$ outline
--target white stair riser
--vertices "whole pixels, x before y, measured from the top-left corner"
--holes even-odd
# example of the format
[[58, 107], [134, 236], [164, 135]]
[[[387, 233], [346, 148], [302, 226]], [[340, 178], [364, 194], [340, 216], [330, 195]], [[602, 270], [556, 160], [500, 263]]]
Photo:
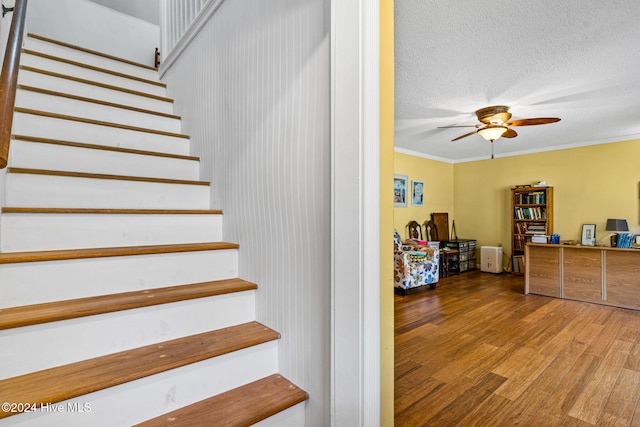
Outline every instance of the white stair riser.
[[79, 51], [78, 50], [43, 41], [29, 37], [25, 38], [24, 48], [75, 61], [91, 65], [96, 67], [108, 69], [150, 80], [159, 81], [159, 77], [157, 71], [125, 63], [120, 61], [116, 61], [96, 55]]
[[72, 77], [89, 80], [101, 83], [133, 90], [158, 96], [166, 96], [166, 89], [165, 87], [107, 73], [93, 70], [61, 62], [23, 53], [20, 62], [20, 66], [27, 66], [46, 70]]
[[306, 402], [302, 402], [276, 414], [264, 420], [252, 425], [252, 427], [298, 427], [306, 425]]
[[82, 178], [8, 173], [6, 179], [7, 184], [6, 197], [7, 206], [26, 207], [73, 208], [155, 209], [209, 209], [209, 187], [201, 185], [173, 184], [105, 179]]
[[9, 167], [104, 174], [186, 180], [199, 180], [199, 162], [195, 160], [180, 159], [165, 157], [136, 154], [43, 143], [39, 143], [21, 140], [12, 140], [10, 148]]
[[117, 128], [73, 121], [40, 116], [32, 114], [15, 113], [13, 123], [13, 134], [24, 135], [92, 144], [128, 148], [171, 154], [189, 155], [189, 140], [185, 138]]
[[0, 308], [12, 307], [94, 296], [217, 280], [230, 279], [238, 276], [237, 249], [222, 250], [96, 258], [71, 260], [6, 264], [0, 264]]
[[18, 80], [18, 84], [37, 87], [44, 89], [56, 91], [78, 96], [86, 97], [103, 101], [126, 105], [134, 107], [169, 114], [173, 114], [173, 102], [153, 98], [102, 87], [63, 78], [57, 77], [22, 69], [19, 73]]
[[109, 106], [57, 96], [19, 89], [16, 95], [16, 107], [20, 107], [30, 109], [77, 117], [150, 129], [167, 132], [179, 133], [181, 124], [179, 119], [139, 112], [121, 108]]
[[241, 292], [154, 306], [19, 328], [11, 330], [0, 331], [0, 340], [3, 344], [3, 362], [0, 366], [0, 379], [12, 377], [148, 345], [253, 321], [255, 317], [254, 291]]
[[5, 213], [0, 216], [0, 234], [1, 251], [8, 252], [93, 248], [209, 242], [222, 241], [222, 216], [198, 214], [192, 215], [136, 214], [132, 215], [116, 214], [35, 214]]
[[[62, 402], [63, 412], [45, 411], [17, 415], [0, 420], [0, 426], [42, 427], [51, 426], [82, 427], [90, 425], [96, 427], [130, 426], [232, 389], [275, 373], [278, 369], [277, 354], [277, 341], [272, 341], [267, 343], [241, 350], [138, 380]], [[76, 408], [90, 408], [89, 412], [79, 413], [69, 409]]]

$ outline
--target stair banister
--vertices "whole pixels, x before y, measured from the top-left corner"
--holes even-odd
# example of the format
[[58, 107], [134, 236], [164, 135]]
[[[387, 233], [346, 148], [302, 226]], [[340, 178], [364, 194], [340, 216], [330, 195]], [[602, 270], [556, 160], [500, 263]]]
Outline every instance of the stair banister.
[[27, 5], [27, 0], [16, 0], [3, 63], [0, 78], [0, 169], [4, 169], [8, 162], [9, 148], [11, 136], [13, 113], [16, 94], [18, 73]]

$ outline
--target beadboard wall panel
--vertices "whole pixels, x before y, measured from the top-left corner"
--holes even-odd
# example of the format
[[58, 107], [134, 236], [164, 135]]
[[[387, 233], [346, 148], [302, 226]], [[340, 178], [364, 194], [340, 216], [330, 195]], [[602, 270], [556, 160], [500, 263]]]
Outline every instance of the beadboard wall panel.
[[310, 393], [307, 411], [307, 426], [325, 426], [330, 424], [330, 232], [330, 127], [329, 0], [226, 0], [163, 76], [176, 103], [176, 114], [183, 116], [183, 131], [192, 137], [192, 154], [202, 157], [201, 178], [212, 182], [212, 208], [224, 209], [224, 239], [240, 243], [240, 277], [258, 282], [257, 319], [282, 333], [279, 351], [279, 370]]
[[196, 18], [201, 12], [204, 6], [218, 0], [160, 0], [159, 4], [161, 25], [162, 50], [165, 59], [176, 46], [182, 37], [194, 22]]

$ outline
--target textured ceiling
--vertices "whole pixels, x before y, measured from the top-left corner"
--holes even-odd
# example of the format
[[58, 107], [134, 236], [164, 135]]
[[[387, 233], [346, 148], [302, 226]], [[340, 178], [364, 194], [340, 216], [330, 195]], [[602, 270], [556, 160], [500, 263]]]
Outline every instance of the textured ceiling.
[[423, 0], [395, 0], [395, 148], [417, 152], [434, 159], [457, 162], [489, 158], [491, 145], [478, 134], [451, 143], [455, 137], [471, 132], [474, 128], [437, 129], [441, 126], [477, 124], [475, 110], [492, 105], [508, 105], [514, 119], [542, 117], [561, 117], [559, 123], [513, 128], [519, 133], [516, 138], [495, 140], [494, 145], [496, 157], [640, 138], [640, 0], [554, 0], [522, 1], [500, 0], [449, 1]]

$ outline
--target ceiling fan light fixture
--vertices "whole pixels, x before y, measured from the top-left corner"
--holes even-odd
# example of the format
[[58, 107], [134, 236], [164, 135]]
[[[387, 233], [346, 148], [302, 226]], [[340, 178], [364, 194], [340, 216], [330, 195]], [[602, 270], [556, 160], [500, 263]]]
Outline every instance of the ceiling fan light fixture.
[[507, 122], [511, 117], [511, 114], [507, 112], [501, 112], [492, 116], [489, 122], [493, 125], [496, 126], [500, 126]]
[[477, 131], [485, 140], [493, 142], [502, 136], [508, 129], [507, 127], [503, 126], [488, 126]]

